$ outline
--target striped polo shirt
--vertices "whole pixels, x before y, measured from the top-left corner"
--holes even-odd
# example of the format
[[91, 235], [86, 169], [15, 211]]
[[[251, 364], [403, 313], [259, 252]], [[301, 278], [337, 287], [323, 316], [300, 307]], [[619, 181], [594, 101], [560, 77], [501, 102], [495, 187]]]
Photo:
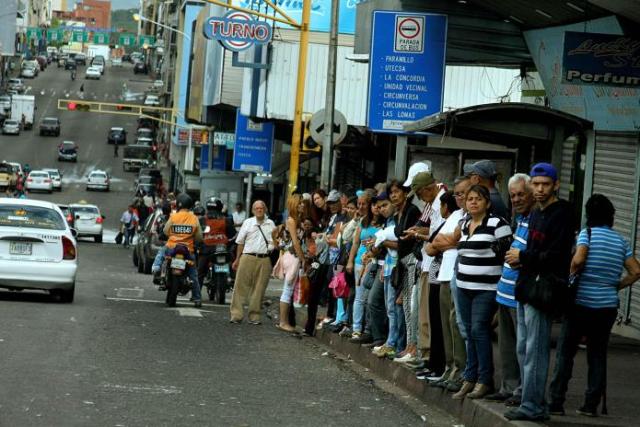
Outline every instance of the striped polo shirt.
[[465, 289], [495, 291], [502, 272], [502, 267], [504, 260], [498, 257], [491, 246], [500, 239], [507, 238], [513, 234], [508, 223], [500, 217], [489, 214], [484, 219], [482, 223], [474, 230], [473, 234], [469, 235], [469, 227], [471, 219], [465, 221], [461, 229], [461, 238], [458, 244], [458, 270], [456, 278], [457, 287]]
[[[515, 269], [505, 262], [503, 266], [502, 275], [497, 286], [497, 293], [496, 298], [497, 302], [511, 308], [517, 308], [517, 303], [514, 294], [516, 282], [519, 276], [519, 269]], [[517, 226], [511, 248], [518, 249], [521, 251], [525, 251], [529, 232], [529, 215], [525, 216], [520, 215], [516, 219]]]
[[577, 241], [577, 246], [588, 246], [588, 253], [586, 262], [580, 277], [576, 298], [576, 304], [590, 308], [615, 308], [619, 304], [617, 286], [620, 282], [625, 260], [633, 256], [632, 251], [627, 241], [617, 232], [606, 226], [591, 228], [591, 239], [589, 240], [588, 232], [586, 228], [580, 232]]

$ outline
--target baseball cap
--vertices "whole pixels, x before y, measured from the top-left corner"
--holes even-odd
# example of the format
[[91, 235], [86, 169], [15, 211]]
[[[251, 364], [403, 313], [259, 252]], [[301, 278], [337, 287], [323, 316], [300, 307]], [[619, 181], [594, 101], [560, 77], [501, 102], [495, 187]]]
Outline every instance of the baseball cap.
[[413, 195], [420, 189], [431, 185], [435, 183], [435, 179], [430, 172], [419, 172], [413, 179], [411, 186], [411, 190], [409, 196]]
[[538, 177], [536, 176], [550, 177], [554, 182], [558, 180], [558, 176], [556, 168], [552, 164], [548, 163], [539, 163], [534, 165], [531, 170], [530, 177]]
[[333, 203], [338, 202], [340, 201], [341, 193], [338, 191], [334, 189], [335, 190], [331, 190], [326, 200], [329, 203]]
[[481, 160], [472, 164], [468, 164], [464, 166], [463, 171], [465, 176], [476, 174], [483, 178], [488, 179], [495, 177], [497, 175], [496, 166], [494, 162], [490, 160]]
[[387, 192], [383, 191], [377, 195], [372, 199], [373, 203], [377, 202], [378, 201], [382, 201], [389, 200], [389, 196]]
[[423, 162], [416, 162], [410, 166], [408, 173], [407, 178], [403, 185], [405, 187], [410, 187], [416, 175], [422, 172], [431, 172], [429, 165]]

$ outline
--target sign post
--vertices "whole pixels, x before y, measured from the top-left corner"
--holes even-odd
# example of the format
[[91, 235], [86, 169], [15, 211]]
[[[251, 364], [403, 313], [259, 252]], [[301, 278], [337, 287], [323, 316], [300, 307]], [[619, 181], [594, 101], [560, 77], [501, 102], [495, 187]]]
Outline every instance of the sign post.
[[[368, 126], [373, 132], [404, 133], [402, 125], [441, 111], [444, 85], [444, 78], [447, 19], [446, 15], [384, 11], [374, 11], [373, 18], [370, 73], [369, 77]], [[393, 37], [389, 36], [389, 28], [394, 28]]]
[[270, 173], [272, 165], [272, 156], [275, 126], [272, 122], [255, 122], [248, 117], [241, 114], [238, 108], [236, 118], [235, 146], [234, 148], [232, 169], [235, 171], [265, 173]]

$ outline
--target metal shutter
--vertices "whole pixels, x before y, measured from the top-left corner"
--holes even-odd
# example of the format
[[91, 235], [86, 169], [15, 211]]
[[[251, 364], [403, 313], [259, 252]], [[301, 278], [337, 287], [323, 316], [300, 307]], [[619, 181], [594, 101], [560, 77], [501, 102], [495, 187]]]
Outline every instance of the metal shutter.
[[576, 152], [575, 154], [575, 149], [578, 142], [577, 138], [573, 137], [570, 137], [563, 142], [562, 149], [561, 167], [560, 174], [560, 181], [559, 198], [566, 200], [570, 200], [570, 196], [573, 189], [573, 174]]
[[[640, 248], [640, 240], [631, 241], [633, 232], [640, 224], [633, 224], [634, 214], [634, 197], [638, 197], [636, 193], [636, 183], [639, 178], [636, 171], [636, 167], [638, 152], [638, 134], [629, 132], [596, 132], [595, 159], [593, 181], [593, 193], [599, 193], [608, 197], [612, 202], [616, 210], [614, 229], [621, 233], [623, 237], [629, 240], [632, 247]], [[627, 303], [629, 299], [629, 288], [620, 294], [620, 309], [623, 319], [631, 318], [630, 326], [640, 331], [640, 289], [632, 294], [631, 304]], [[636, 240], [640, 236], [636, 235]]]

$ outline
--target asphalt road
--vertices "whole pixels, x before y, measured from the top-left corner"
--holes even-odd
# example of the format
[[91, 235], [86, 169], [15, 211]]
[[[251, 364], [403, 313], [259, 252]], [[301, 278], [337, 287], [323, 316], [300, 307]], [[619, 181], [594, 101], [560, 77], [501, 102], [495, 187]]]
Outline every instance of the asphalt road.
[[[387, 385], [379, 389], [370, 373], [359, 372], [351, 363], [333, 357], [313, 339], [299, 339], [279, 332], [266, 317], [263, 326], [228, 324], [228, 307], [204, 303], [202, 310], [195, 310], [186, 298], [180, 299], [178, 308], [169, 309], [163, 303], [164, 295], [151, 284], [150, 276], [138, 274], [131, 263], [131, 252], [115, 245], [79, 242], [79, 267], [74, 304], [54, 303], [46, 293], [0, 291], [0, 426], [246, 426], [357, 426], [424, 425], [423, 414], [430, 425], [452, 425], [454, 420], [431, 409], [410, 403], [410, 398]], [[98, 204], [106, 215], [107, 228], [116, 228], [120, 212], [131, 198], [133, 175], [121, 172], [120, 160], [113, 158], [113, 148], [105, 143], [108, 127], [121, 124], [133, 131], [134, 118], [124, 121], [122, 117], [56, 110], [56, 99], [71, 89], [75, 91], [83, 81], [70, 82], [69, 73], [51, 67], [30, 83], [30, 92], [37, 95], [38, 119], [53, 114], [62, 119], [62, 137], [40, 137], [29, 131], [18, 137], [0, 136], [0, 149], [5, 159], [31, 163], [35, 167], [60, 166], [66, 176], [62, 193], [29, 196], [59, 202], [85, 201]], [[85, 82], [85, 95], [108, 98], [133, 76], [129, 67], [121, 70], [108, 69], [100, 82]], [[85, 192], [81, 177], [95, 167], [110, 171], [118, 181], [110, 193]], [[58, 141], [71, 138], [82, 147], [78, 164], [57, 164], [55, 151]]]

